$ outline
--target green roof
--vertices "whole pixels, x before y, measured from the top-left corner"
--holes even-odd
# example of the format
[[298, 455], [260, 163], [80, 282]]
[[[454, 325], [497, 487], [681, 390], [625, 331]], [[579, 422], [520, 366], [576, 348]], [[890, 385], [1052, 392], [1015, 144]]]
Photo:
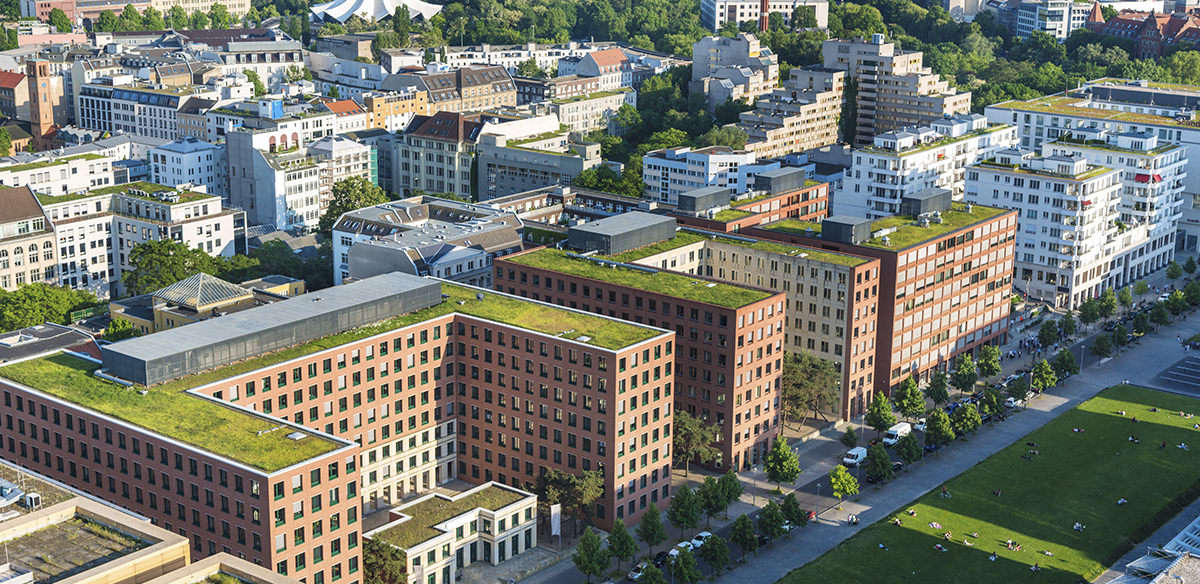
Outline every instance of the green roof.
[[622, 95], [631, 91], [628, 87], [621, 90], [607, 91], [598, 91], [587, 94], [570, 97], [554, 99], [550, 103], [557, 104], [563, 104], [600, 98], [618, 95]]
[[187, 394], [187, 390], [448, 314], [459, 313], [615, 350], [665, 333], [650, 327], [486, 292], [482, 301], [476, 299], [477, 289], [443, 283], [444, 301], [434, 306], [369, 325], [149, 388], [146, 396], [138, 395], [139, 386], [125, 387], [90, 375], [100, 366], [64, 353], [0, 367], [0, 376], [193, 445], [270, 472], [339, 448], [339, 443], [314, 436], [296, 442], [286, 438], [285, 432], [272, 432], [258, 437], [257, 431], [278, 427], [277, 422]]
[[1085, 171], [1077, 175], [1064, 175], [1047, 170], [1027, 168], [1017, 164], [1000, 163], [995, 159], [987, 159], [978, 163], [978, 167], [1036, 176], [1074, 180], [1085, 180], [1097, 177], [1110, 172], [1118, 172], [1111, 168], [1087, 164]]
[[997, 104], [992, 107], [1005, 108], [1021, 111], [1039, 112], [1053, 114], [1070, 115], [1088, 118], [1135, 124], [1196, 128], [1200, 126], [1200, 122], [1190, 121], [1180, 121], [1175, 118], [1152, 114], [1118, 111], [1078, 106], [1086, 100], [1082, 98], [1059, 95], [1054, 95], [1027, 101], [1016, 100]]
[[821, 223], [817, 222], [797, 220], [795, 219], [785, 219], [768, 224], [762, 227], [763, 229], [804, 236], [815, 236], [821, 234], [822, 230]]
[[1084, 148], [1103, 150], [1127, 154], [1153, 156], [1161, 154], [1177, 148], [1184, 148], [1172, 143], [1166, 143], [1150, 150], [1140, 150], [1128, 148], [1122, 148], [1102, 140], [1088, 140], [1076, 138], [1069, 133], [1061, 136], [1050, 144], [1069, 145]]
[[[91, 195], [107, 195], [118, 194], [140, 198], [153, 202], [165, 202], [151, 197], [144, 197], [131, 193], [129, 189], [137, 189], [149, 193], [176, 191], [175, 187], [168, 186], [142, 181], [128, 183], [92, 190]], [[187, 203], [217, 197], [208, 193], [186, 192], [180, 193], [179, 203]]]
[[288, 431], [269, 431], [281, 425], [277, 420], [243, 411], [183, 392], [181, 387], [148, 388], [146, 395], [140, 395], [138, 386], [127, 387], [91, 375], [101, 366], [65, 353], [16, 363], [0, 368], [0, 376], [118, 419], [269, 472], [281, 469], [340, 448], [342, 444], [313, 434], [299, 441], [287, 437]]
[[713, 219], [718, 222], [728, 222], [733, 221], [754, 215], [756, 213], [733, 209], [725, 209], [714, 214]]
[[732, 245], [789, 256], [797, 256], [802, 254], [809, 259], [848, 266], [856, 266], [871, 260], [860, 257], [771, 241], [748, 238], [738, 236], [734, 237], [715, 232], [700, 233], [693, 231], [678, 231], [675, 237], [641, 248], [606, 258], [615, 261], [630, 263], [692, 244], [710, 241], [714, 243]]
[[996, 123], [982, 129], [973, 131], [957, 136], [947, 136], [935, 141], [924, 144], [916, 144], [912, 147], [897, 151], [884, 149], [873, 146], [867, 146], [861, 150], [876, 154], [895, 156], [906, 155], [920, 152], [966, 140], [975, 137], [992, 133], [1012, 126], [1004, 124]]
[[693, 301], [731, 308], [738, 308], [770, 297], [774, 293], [742, 286], [713, 282], [686, 275], [667, 271], [648, 271], [611, 264], [605, 265], [585, 259], [568, 256], [566, 251], [546, 248], [502, 258], [513, 263], [615, 284]]
[[402, 549], [408, 550], [444, 532], [433, 527], [478, 508], [497, 511], [526, 498], [521, 493], [494, 486], [489, 486], [481, 490], [452, 500], [436, 494], [432, 497], [394, 510], [409, 516], [410, 518], [391, 527], [375, 533], [372, 537]]
[[28, 163], [11, 165], [11, 166], [0, 167], [0, 172], [18, 172], [35, 169], [43, 168], [65, 164], [71, 161], [78, 160], [93, 160], [106, 158], [104, 156], [92, 153], [87, 153], [79, 155], [61, 158], [52, 158]]
[[971, 213], [966, 212], [966, 205], [961, 203], [953, 203], [951, 210], [942, 212], [942, 223], [930, 222], [929, 227], [922, 227], [915, 223], [916, 218], [904, 216], [894, 216], [875, 221], [872, 225], [873, 232], [883, 229], [896, 228], [894, 232], [888, 234], [889, 241], [887, 245], [883, 245], [881, 237], [873, 237], [861, 245], [883, 249], [897, 250], [907, 248], [992, 218], [1006, 212], [1005, 209], [973, 204]]

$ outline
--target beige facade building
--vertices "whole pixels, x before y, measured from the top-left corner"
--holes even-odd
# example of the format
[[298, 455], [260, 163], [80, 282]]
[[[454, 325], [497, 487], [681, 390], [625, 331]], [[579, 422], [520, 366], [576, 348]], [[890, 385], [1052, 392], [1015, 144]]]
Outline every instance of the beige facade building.
[[621, 88], [611, 91], [602, 91], [580, 96], [556, 99], [548, 104], [548, 111], [556, 115], [561, 123], [569, 127], [572, 131], [589, 132], [608, 128], [610, 122], [622, 105], [627, 104], [636, 107], [636, 92], [630, 88]]
[[875, 34], [869, 39], [843, 40], [828, 40], [822, 45], [824, 67], [846, 71], [848, 82], [846, 98], [854, 103], [857, 119], [853, 143], [864, 146], [872, 144], [877, 134], [913, 126], [922, 126], [949, 115], [969, 113], [971, 94], [953, 88], [937, 74], [923, 64], [923, 52], [899, 50], [894, 43], [886, 42], [883, 34]]
[[469, 112], [517, 105], [517, 93], [515, 84], [506, 69], [500, 66], [469, 66], [451, 70], [437, 70], [415, 74], [400, 74], [390, 78], [383, 89], [401, 91], [414, 89], [427, 92], [430, 111]]
[[842, 114], [846, 72], [820, 67], [791, 70], [791, 78], [782, 87], [757, 100], [755, 109], [741, 114], [737, 124], [748, 136], [746, 150], [753, 152], [760, 159], [773, 158], [837, 143], [839, 138], [839, 121]]
[[33, 192], [27, 187], [0, 188], [0, 246], [0, 289], [12, 291], [23, 285], [40, 282], [56, 284], [56, 249], [53, 228]]
[[730, 100], [736, 101], [746, 99], [751, 100], [769, 92], [779, 84], [778, 57], [768, 48], [763, 47], [753, 34], [739, 33], [736, 38], [717, 36], [700, 38], [693, 46], [691, 90], [703, 93], [710, 110]]
[[[179, 6], [185, 10], [189, 15], [198, 12], [203, 12], [207, 13], [212, 8], [213, 2], [206, 0], [151, 0], [150, 5], [161, 12], [165, 15], [173, 6]], [[227, 8], [231, 16], [237, 18], [245, 14], [250, 9], [251, 4], [250, 0], [230, 0], [227, 2], [222, 2]]]
[[405, 91], [381, 92], [367, 92], [362, 95], [361, 102], [368, 115], [367, 124], [369, 128], [380, 128], [392, 132], [402, 131], [415, 115], [430, 115], [431, 111], [428, 92], [420, 91], [411, 88]]

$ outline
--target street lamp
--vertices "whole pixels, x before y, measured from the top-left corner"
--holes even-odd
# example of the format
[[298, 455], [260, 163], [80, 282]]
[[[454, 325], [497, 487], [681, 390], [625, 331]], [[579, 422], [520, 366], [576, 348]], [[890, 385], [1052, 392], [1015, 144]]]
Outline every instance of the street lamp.
[[819, 495], [820, 489], [822, 485], [819, 483], [817, 483], [816, 488], [816, 504], [814, 514], [814, 520], [819, 523], [819, 516], [820, 512], [819, 503]]

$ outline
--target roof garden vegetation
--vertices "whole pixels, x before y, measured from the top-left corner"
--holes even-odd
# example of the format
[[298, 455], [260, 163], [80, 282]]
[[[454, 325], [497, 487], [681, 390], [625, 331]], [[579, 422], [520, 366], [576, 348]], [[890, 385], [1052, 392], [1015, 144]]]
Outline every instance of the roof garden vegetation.
[[921, 227], [913, 217], [895, 216], [878, 220], [872, 224], [872, 232], [892, 228], [896, 230], [887, 235], [888, 243], [884, 244], [881, 237], [873, 237], [862, 244], [865, 246], [895, 250], [907, 248], [992, 218], [1008, 211], [1003, 209], [978, 205], [973, 205], [970, 213], [966, 211], [967, 204], [953, 202], [951, 210], [941, 212], [942, 223], [929, 222], [928, 227]]
[[715, 232], [702, 233], [697, 231], [681, 230], [672, 238], [654, 244], [613, 256], [607, 256], [609, 260], [631, 263], [692, 244], [709, 241], [713, 243], [731, 245], [789, 256], [804, 256], [814, 260], [842, 265], [853, 266], [869, 261], [869, 259], [777, 242], [740, 237], [733, 237]]
[[376, 533], [374, 537], [404, 550], [410, 549], [439, 535], [443, 532], [434, 526], [479, 508], [496, 511], [523, 499], [524, 495], [513, 491], [493, 486], [489, 486], [481, 490], [453, 500], [436, 496], [398, 509], [399, 512], [409, 516], [408, 520], [401, 522], [390, 528]]
[[735, 209], [725, 209], [714, 214], [713, 219], [718, 222], [728, 222], [733, 221], [754, 215], [754, 213]]
[[80, 160], [93, 160], [106, 158], [104, 156], [92, 153], [87, 153], [78, 155], [60, 158], [50, 158], [27, 163], [13, 165], [4, 167], [0, 167], [0, 172], [20, 172], [28, 170], [38, 169], [65, 164], [71, 161]]
[[1180, 121], [1174, 118], [1153, 114], [1139, 113], [1078, 106], [1087, 100], [1076, 97], [1058, 95], [1027, 101], [1011, 101], [997, 104], [997, 107], [1005, 107], [1021, 111], [1029, 111], [1053, 114], [1068, 115], [1136, 124], [1188, 127], [1199, 127], [1200, 123], [1193, 121]]
[[0, 376], [82, 406], [260, 469], [271, 472], [335, 450], [341, 446], [338, 442], [311, 435], [299, 441], [287, 438], [288, 429], [271, 431], [280, 425], [278, 421], [252, 414], [183, 392], [179, 386], [151, 388], [142, 396], [138, 385], [128, 387], [93, 376], [99, 365], [65, 353], [16, 363], [0, 368]]
[[762, 228], [778, 232], [804, 236], [812, 236], [821, 234], [822, 230], [821, 223], [817, 222], [797, 220], [793, 219], [785, 219], [768, 224]]
[[984, 128], [978, 130], [974, 130], [958, 136], [948, 136], [926, 143], [917, 143], [908, 148], [900, 150], [895, 150], [880, 148], [872, 146], [863, 147], [863, 151], [879, 154], [897, 156], [903, 154], [911, 154], [926, 151], [935, 148], [963, 141], [971, 138], [988, 134], [1011, 127], [1005, 124], [996, 123]]
[[1176, 148], [1183, 148], [1174, 144], [1167, 143], [1150, 150], [1126, 148], [1122, 148], [1102, 140], [1089, 140], [1075, 137], [1070, 132], [1059, 137], [1055, 143], [1077, 145], [1085, 147], [1129, 154], [1148, 155], [1152, 156], [1164, 153]]
[[[109, 195], [116, 194], [139, 198], [153, 202], [165, 202], [153, 197], [137, 195], [130, 191], [135, 189], [150, 194], [169, 192], [175, 192], [177, 188], [144, 181], [138, 181], [129, 183], [91, 190], [91, 195]], [[187, 203], [207, 199], [215, 198], [217, 196], [203, 193], [184, 191], [179, 194], [179, 203]]]
[[712, 282], [691, 276], [665, 271], [650, 272], [611, 264], [603, 264], [585, 259], [572, 257], [562, 250], [546, 248], [522, 254], [510, 256], [503, 259], [518, 264], [558, 272], [694, 301], [730, 308], [736, 308], [760, 301], [771, 296], [770, 292], [741, 286]]
[[622, 91], [598, 91], [587, 94], [569, 97], [555, 99], [550, 103], [557, 104], [564, 104], [619, 95], [622, 95], [630, 91], [626, 89]]

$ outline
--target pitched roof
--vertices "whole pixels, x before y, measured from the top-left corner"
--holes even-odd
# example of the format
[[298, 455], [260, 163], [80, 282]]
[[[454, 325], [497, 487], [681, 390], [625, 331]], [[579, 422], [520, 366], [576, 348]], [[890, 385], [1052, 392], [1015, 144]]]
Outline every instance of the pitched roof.
[[5, 71], [0, 71], [0, 88], [10, 89], [14, 89], [21, 83], [23, 83], [26, 77], [24, 74]]
[[622, 64], [628, 62], [628, 57], [617, 47], [591, 52], [587, 55], [599, 66], [602, 67]]
[[0, 223], [7, 223], [26, 219], [44, 217], [44, 213], [34, 194], [28, 187], [0, 187]]
[[1103, 14], [1099, 2], [1094, 2], [1088, 16], [1086, 23], [1094, 23], [1103, 24], [1104, 22]]
[[351, 115], [365, 113], [362, 107], [353, 100], [347, 99], [338, 101], [329, 101], [324, 103], [325, 107], [334, 114], [339, 117], [347, 115]]
[[456, 112], [440, 111], [431, 116], [414, 116], [404, 132], [409, 135], [449, 142], [475, 142], [483, 125], [478, 115], [467, 115]]
[[253, 296], [251, 292], [239, 286], [201, 272], [154, 292], [153, 296], [157, 299], [193, 308], [217, 303], [228, 302]]

